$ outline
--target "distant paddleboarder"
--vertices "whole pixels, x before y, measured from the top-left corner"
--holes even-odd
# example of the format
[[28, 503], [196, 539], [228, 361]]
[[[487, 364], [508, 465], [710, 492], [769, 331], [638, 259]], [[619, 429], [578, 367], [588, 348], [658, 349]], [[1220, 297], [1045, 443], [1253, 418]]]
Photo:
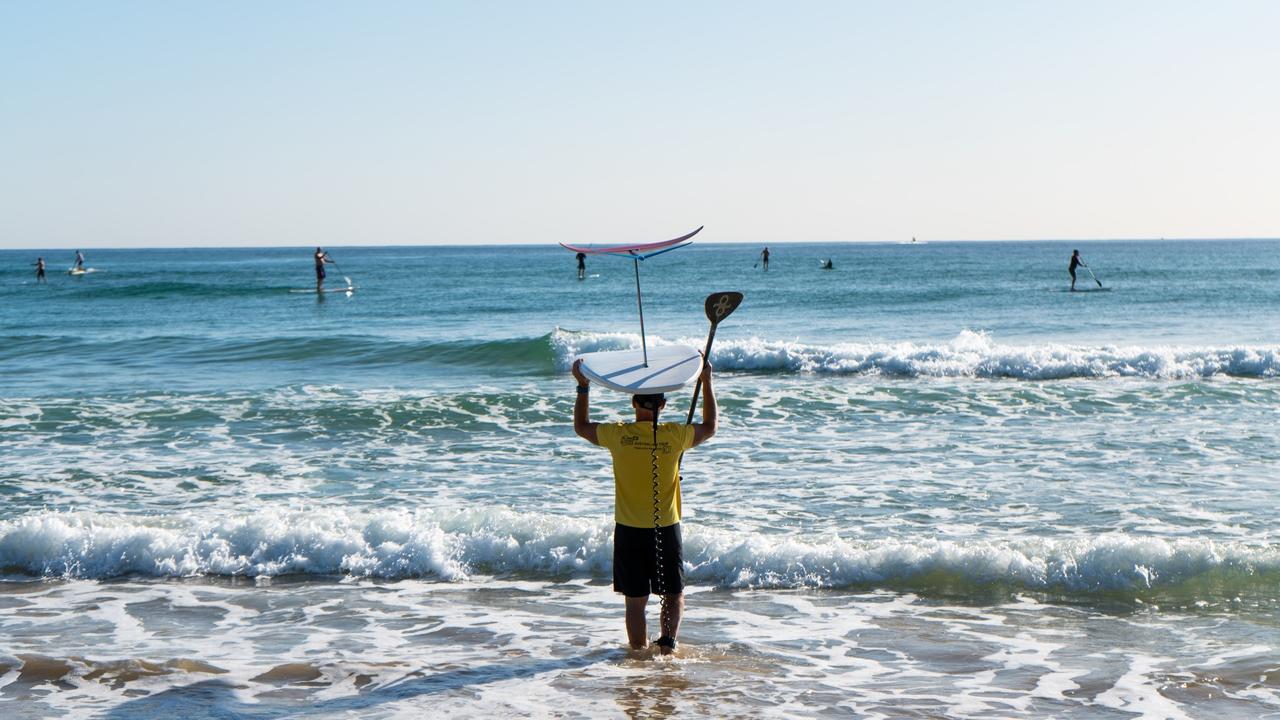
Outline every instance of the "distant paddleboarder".
[[828, 270], [833, 269], [833, 263], [831, 259], [823, 259], [820, 265], [821, 269]]
[[768, 272], [770, 252], [766, 245], [762, 251], [760, 256], [763, 267], [763, 271]]
[[681, 454], [715, 435], [717, 424], [717, 406], [711, 383], [712, 367], [704, 360], [701, 376], [703, 395], [703, 422], [692, 424], [670, 422], [658, 424], [658, 414], [666, 404], [663, 394], [633, 395], [634, 422], [597, 423], [589, 421], [589, 380], [581, 371], [581, 358], [571, 368], [578, 385], [574, 413], [574, 430], [579, 436], [596, 445], [608, 448], [612, 456], [615, 485], [615, 523], [613, 566], [613, 589], [625, 595], [625, 624], [630, 647], [639, 650], [648, 645], [645, 609], [651, 592], [663, 595], [665, 615], [660, 622], [661, 635], [655, 642], [662, 654], [674, 653], [682, 613], [684, 584], [680, 519], [681, 498], [678, 473]]
[[322, 248], [317, 247], [314, 254], [315, 265], [315, 269], [317, 281], [316, 287], [318, 292], [322, 291], [326, 273], [324, 266], [327, 263], [335, 263]]
[[42, 257], [39, 256], [35, 264], [36, 270], [36, 279], [37, 283], [43, 282], [47, 284], [46, 271], [46, 264]]
[[1079, 250], [1073, 250], [1073, 254], [1070, 261], [1069, 268], [1069, 273], [1071, 277], [1071, 286], [1069, 290], [1074, 291], [1076, 290], [1075, 286], [1077, 278], [1076, 271], [1077, 266], [1089, 267], [1081, 260]]
[[577, 268], [577, 276], [579, 280], [584, 280], [586, 276], [585, 269], [585, 260], [586, 256], [584, 252], [579, 252], [576, 254]]
[[77, 250], [76, 253], [76, 257], [74, 269], [79, 270], [84, 270], [84, 256], [81, 251]]

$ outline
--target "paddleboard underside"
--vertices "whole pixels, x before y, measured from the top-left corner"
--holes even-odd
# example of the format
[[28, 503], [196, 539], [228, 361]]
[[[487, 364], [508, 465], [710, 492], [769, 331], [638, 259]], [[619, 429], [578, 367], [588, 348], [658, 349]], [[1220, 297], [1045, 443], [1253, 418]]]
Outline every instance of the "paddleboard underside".
[[579, 357], [583, 360], [580, 370], [592, 382], [620, 392], [632, 394], [647, 394], [671, 392], [679, 389], [698, 376], [702, 368], [701, 355], [698, 351], [683, 345], [670, 345], [649, 349], [647, 367], [644, 362], [644, 356], [641, 349], [587, 353]]

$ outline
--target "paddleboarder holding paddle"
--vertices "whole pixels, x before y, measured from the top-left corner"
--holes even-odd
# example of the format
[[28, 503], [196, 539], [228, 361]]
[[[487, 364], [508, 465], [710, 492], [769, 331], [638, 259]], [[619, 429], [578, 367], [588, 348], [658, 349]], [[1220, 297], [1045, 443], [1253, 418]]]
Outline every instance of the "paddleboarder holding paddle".
[[1091, 277], [1096, 284], [1099, 290], [1105, 290], [1101, 282], [1094, 273], [1091, 268], [1080, 259], [1078, 250], [1074, 250], [1069, 267], [1069, 272], [1072, 279], [1070, 291], [1076, 291], [1075, 285], [1076, 281], [1076, 266], [1084, 266], [1088, 271]]
[[717, 425], [717, 407], [711, 384], [712, 366], [704, 357], [699, 383], [703, 392], [703, 418], [701, 423], [658, 422], [658, 414], [667, 405], [664, 394], [632, 395], [635, 422], [596, 423], [589, 420], [589, 380], [581, 371], [581, 359], [575, 361], [571, 371], [578, 385], [574, 413], [574, 431], [582, 438], [611, 451], [615, 484], [615, 522], [613, 568], [613, 588], [625, 596], [625, 625], [631, 648], [639, 650], [648, 645], [645, 609], [651, 593], [658, 593], [662, 600], [661, 634], [655, 643], [664, 655], [674, 652], [683, 609], [683, 566], [680, 521], [681, 497], [679, 479], [679, 465], [683, 452], [714, 436]]
[[325, 263], [335, 263], [322, 248], [317, 247], [314, 254], [315, 270], [317, 282], [316, 287], [318, 292], [322, 291], [326, 273], [324, 266]]
[[1077, 266], [1088, 266], [1081, 260], [1079, 250], [1073, 250], [1073, 254], [1070, 261], [1069, 268], [1069, 273], [1071, 277], [1071, 285], [1070, 289], [1072, 292], [1076, 290], [1075, 286], [1077, 278], [1076, 273]]

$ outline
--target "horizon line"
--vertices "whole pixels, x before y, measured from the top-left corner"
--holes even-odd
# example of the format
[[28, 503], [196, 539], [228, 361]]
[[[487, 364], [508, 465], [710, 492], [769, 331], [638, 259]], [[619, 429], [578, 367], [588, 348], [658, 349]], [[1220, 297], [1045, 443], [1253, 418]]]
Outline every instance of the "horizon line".
[[[910, 240], [782, 240], [764, 241], [708, 240], [698, 243], [704, 245], [739, 245], [750, 246], [820, 244], [843, 245], [900, 245], [923, 244], [998, 243], [1058, 243], [1145, 242], [1243, 242], [1280, 240], [1280, 236], [1212, 237], [1165, 237], [1094, 238], [1057, 238], [997, 239], [965, 238]], [[144, 245], [116, 245], [99, 247], [91, 245], [0, 248], [0, 252], [37, 252], [51, 250], [74, 252], [78, 250], [149, 250], [298, 249], [316, 247], [308, 243], [300, 245], [259, 245], [241, 244], [219, 245], [182, 245], [166, 246]], [[422, 248], [427, 247], [450, 248], [491, 248], [508, 247], [533, 248], [538, 247], [563, 248], [555, 242], [529, 242], [497, 243], [436, 243], [332, 244], [318, 246], [333, 248]]]

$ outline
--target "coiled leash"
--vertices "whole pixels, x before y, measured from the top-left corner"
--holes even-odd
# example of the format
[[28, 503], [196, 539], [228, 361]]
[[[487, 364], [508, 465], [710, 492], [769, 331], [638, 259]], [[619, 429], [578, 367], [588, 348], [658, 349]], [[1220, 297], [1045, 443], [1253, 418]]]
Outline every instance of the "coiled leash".
[[653, 432], [653, 444], [651, 450], [651, 477], [653, 497], [652, 501], [654, 536], [656, 590], [660, 598], [660, 636], [654, 643], [660, 647], [674, 651], [676, 644], [670, 622], [670, 606], [665, 579], [664, 564], [664, 546], [660, 523], [661, 516], [660, 471], [658, 456], [658, 415], [660, 402], [650, 401], [652, 405], [647, 407], [653, 414], [652, 426]]

